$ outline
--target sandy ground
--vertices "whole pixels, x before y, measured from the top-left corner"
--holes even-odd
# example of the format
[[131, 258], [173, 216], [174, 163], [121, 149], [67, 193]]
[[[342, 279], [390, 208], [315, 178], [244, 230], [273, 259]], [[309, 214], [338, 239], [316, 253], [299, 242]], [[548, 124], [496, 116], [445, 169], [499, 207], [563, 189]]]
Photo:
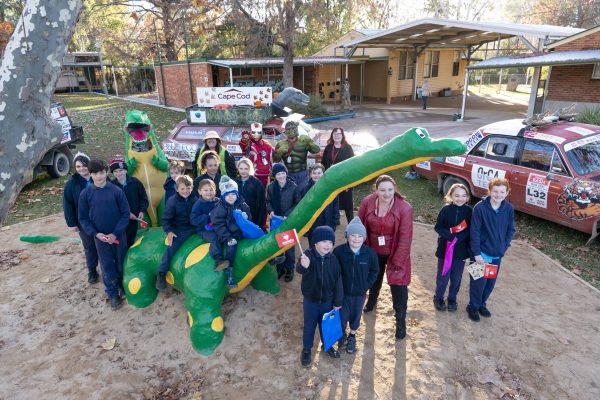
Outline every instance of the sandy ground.
[[81, 246], [66, 241], [37, 245], [19, 242], [18, 235], [52, 234], [67, 235], [61, 215], [13, 226], [0, 232], [0, 273], [0, 399], [141, 399], [145, 398], [178, 399], [340, 399], [599, 399], [600, 391], [600, 294], [524, 243], [514, 243], [504, 261], [500, 279], [488, 305], [494, 317], [473, 324], [464, 311], [468, 296], [468, 280], [465, 272], [457, 313], [435, 312], [431, 300], [434, 287], [434, 234], [431, 227], [416, 225], [413, 249], [413, 281], [410, 287], [407, 340], [396, 342], [390, 294], [386, 283], [376, 312], [365, 316], [358, 337], [359, 351], [353, 355], [342, 353], [342, 359], [334, 360], [317, 352], [310, 370], [300, 367], [302, 312], [298, 277], [274, 296], [248, 289], [226, 299], [224, 306], [226, 333], [222, 344], [211, 358], [197, 355], [190, 345], [182, 295], [169, 289], [145, 310], [127, 305], [113, 313], [106, 302], [101, 283], [88, 287]]

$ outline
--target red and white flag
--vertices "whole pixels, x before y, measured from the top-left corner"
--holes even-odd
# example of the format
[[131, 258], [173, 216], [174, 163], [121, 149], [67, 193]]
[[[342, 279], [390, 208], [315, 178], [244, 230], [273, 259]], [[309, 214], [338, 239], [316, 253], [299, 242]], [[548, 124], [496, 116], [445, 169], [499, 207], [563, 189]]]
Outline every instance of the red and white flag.
[[486, 263], [484, 271], [484, 278], [489, 279], [496, 279], [497, 277], [498, 270], [498, 266], [492, 264], [488, 264]]
[[278, 247], [281, 248], [285, 247], [291, 244], [299, 243], [299, 240], [295, 229], [290, 230], [286, 231], [276, 234], [276, 240], [278, 244]]
[[467, 228], [467, 225], [466, 220], [462, 220], [461, 223], [451, 228], [450, 229], [451, 233], [453, 234], [461, 232]]

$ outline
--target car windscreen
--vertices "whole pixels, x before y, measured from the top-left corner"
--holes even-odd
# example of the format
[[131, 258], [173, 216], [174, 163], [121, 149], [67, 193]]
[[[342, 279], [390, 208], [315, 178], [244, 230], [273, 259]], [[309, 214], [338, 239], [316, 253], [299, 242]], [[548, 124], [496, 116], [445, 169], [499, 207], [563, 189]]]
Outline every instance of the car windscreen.
[[586, 175], [596, 173], [600, 173], [600, 133], [585, 137], [565, 144], [564, 148], [567, 158], [578, 175]]

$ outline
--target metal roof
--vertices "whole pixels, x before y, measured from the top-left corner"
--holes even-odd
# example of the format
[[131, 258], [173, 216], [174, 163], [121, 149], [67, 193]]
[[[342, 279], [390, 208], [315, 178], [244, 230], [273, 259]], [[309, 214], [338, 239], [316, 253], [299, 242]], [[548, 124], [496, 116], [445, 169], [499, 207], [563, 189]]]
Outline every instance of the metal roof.
[[548, 45], [546, 45], [546, 49], [553, 49], [561, 45], [563, 45], [572, 41], [600, 31], [600, 25], [583, 31], [573, 35], [557, 41]]
[[467, 69], [472, 70], [496, 68], [516, 67], [523, 66], [537, 66], [560, 65], [591, 64], [600, 62], [600, 49], [596, 50], [585, 50], [559, 51], [548, 53], [538, 53], [516, 56], [507, 56], [491, 58], [480, 62], [476, 64], [468, 66]]
[[524, 36], [550, 40], [559, 39], [579, 33], [583, 29], [546, 25], [541, 25], [472, 21], [465, 21], [427, 18], [418, 20], [367, 36], [355, 39], [345, 43], [341, 47], [407, 47], [439, 45], [457, 47], [468, 47], [516, 36]]
[[[219, 66], [229, 68], [265, 67], [280, 66], [284, 66], [284, 61], [283, 57], [277, 57], [275, 58], [257, 58], [235, 59], [211, 59], [207, 61], [208, 63]], [[311, 66], [327, 64], [347, 64], [362, 63], [360, 61], [342, 57], [294, 57], [293, 62], [293, 66]]]

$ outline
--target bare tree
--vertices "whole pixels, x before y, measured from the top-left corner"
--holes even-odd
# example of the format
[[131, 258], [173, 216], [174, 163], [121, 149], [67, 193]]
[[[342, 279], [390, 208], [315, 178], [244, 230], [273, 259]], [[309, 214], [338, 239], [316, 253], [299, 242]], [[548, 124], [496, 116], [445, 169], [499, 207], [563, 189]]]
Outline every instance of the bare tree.
[[26, 3], [19, 21], [7, 45], [0, 67], [0, 194], [0, 225], [4, 221], [9, 209], [24, 185], [31, 181], [33, 170], [47, 150], [62, 139], [61, 129], [49, 116], [50, 103], [60, 71], [62, 60], [72, 36], [74, 27], [82, 7], [82, 0], [48, 0], [42, 5], [32, 2]]

